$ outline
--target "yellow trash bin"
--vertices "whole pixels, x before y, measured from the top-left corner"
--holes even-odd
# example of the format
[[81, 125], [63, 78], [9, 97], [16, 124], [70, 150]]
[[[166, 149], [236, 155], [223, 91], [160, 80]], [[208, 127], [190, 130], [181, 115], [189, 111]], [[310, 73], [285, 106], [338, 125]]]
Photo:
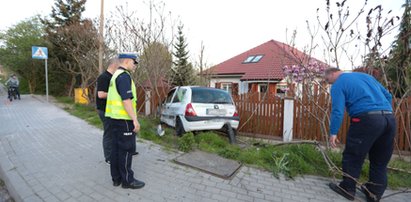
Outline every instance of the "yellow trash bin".
[[[75, 103], [84, 104], [89, 104], [88, 95], [88, 89], [76, 88], [74, 90], [75, 94], [74, 95], [75, 99]], [[84, 93], [83, 91], [84, 89]]]

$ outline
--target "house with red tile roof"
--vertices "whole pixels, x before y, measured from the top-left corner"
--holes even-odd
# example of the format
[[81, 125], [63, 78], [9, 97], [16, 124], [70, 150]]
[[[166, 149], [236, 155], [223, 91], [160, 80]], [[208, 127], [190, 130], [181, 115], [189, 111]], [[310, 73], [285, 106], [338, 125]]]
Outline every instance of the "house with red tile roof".
[[283, 72], [283, 66], [298, 65], [307, 63], [312, 57], [284, 43], [273, 40], [270, 40], [256, 47], [246, 51], [236, 56], [208, 69], [205, 74], [208, 74], [210, 79], [209, 86], [212, 87], [224, 89], [234, 94], [241, 94], [249, 92], [258, 92], [262, 93], [267, 92], [274, 94], [281, 91], [282, 88], [286, 88], [285, 76]]

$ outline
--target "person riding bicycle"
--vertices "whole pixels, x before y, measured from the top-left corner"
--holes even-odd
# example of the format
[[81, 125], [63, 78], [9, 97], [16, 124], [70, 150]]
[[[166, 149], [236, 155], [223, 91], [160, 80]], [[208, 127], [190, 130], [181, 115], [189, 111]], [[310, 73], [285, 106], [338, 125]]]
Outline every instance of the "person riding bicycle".
[[17, 96], [18, 96], [19, 101], [20, 99], [19, 86], [19, 80], [18, 80], [16, 75], [14, 74], [12, 74], [10, 78], [7, 80], [5, 84], [7, 85], [9, 89], [8, 91], [8, 95], [9, 99], [10, 99], [12, 95], [11, 94], [11, 90], [13, 87], [15, 91]]

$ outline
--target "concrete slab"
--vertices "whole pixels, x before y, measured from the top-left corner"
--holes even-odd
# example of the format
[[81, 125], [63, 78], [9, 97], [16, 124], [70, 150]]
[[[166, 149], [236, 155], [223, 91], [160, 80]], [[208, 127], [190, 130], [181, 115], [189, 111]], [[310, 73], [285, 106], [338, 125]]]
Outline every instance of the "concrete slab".
[[188, 166], [210, 174], [226, 179], [232, 178], [237, 171], [242, 165], [240, 162], [228, 159], [223, 158], [217, 155], [200, 151], [195, 151], [188, 153], [184, 154], [174, 159], [175, 162], [179, 164]]

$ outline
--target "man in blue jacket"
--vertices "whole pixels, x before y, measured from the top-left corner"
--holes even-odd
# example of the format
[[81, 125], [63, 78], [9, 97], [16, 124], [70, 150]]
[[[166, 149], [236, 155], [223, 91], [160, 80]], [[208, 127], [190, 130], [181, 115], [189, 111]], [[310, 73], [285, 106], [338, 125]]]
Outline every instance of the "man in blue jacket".
[[362, 186], [361, 189], [367, 197], [367, 201], [379, 201], [385, 190], [387, 185], [387, 165], [390, 160], [393, 149], [393, 145], [396, 129], [395, 117], [392, 111], [392, 96], [378, 81], [368, 74], [362, 73], [344, 73], [336, 68], [331, 68], [326, 70], [325, 75], [325, 80], [332, 85], [331, 89], [332, 107], [330, 125], [330, 137], [329, 139], [331, 147], [335, 147], [338, 142], [337, 134], [343, 120], [344, 112], [346, 110], [351, 118], [349, 132], [348, 130], [345, 148], [343, 153], [342, 166], [344, 174], [342, 182], [338, 184], [330, 183], [329, 185], [332, 190], [350, 200], [354, 200], [356, 189], [356, 181], [359, 177], [367, 153], [370, 161], [369, 176], [369, 181]]

